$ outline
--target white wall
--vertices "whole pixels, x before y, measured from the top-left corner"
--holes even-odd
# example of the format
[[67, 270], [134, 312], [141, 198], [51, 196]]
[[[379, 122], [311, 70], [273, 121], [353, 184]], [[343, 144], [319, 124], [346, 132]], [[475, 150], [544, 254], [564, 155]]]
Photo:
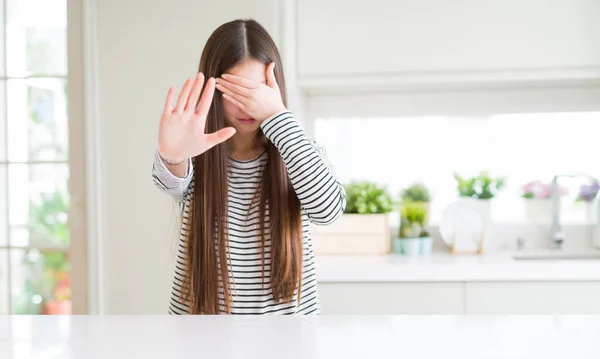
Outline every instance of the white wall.
[[98, 74], [101, 174], [101, 267], [103, 312], [109, 314], [166, 313], [176, 236], [175, 209], [171, 200], [153, 186], [150, 174], [157, 135], [157, 128], [163, 100], [169, 85], [181, 86], [185, 78], [195, 74], [203, 46], [211, 32], [220, 24], [238, 17], [252, 17], [264, 25], [277, 41], [279, 37], [278, 30], [276, 0], [227, 0], [223, 1], [169, 0], [96, 0], [98, 49]]

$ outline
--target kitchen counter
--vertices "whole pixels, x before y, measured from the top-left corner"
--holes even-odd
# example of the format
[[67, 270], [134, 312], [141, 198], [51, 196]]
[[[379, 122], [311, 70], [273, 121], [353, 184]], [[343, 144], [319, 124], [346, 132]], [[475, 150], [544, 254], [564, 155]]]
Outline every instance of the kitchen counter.
[[0, 316], [0, 358], [106, 359], [139, 358], [220, 358], [276, 359], [313, 358], [459, 358], [464, 359], [507, 358], [566, 358], [591, 359], [600, 357], [600, 316], [484, 316], [386, 316], [250, 317], [214, 316], [210, 317], [130, 316]]
[[461, 255], [439, 254], [435, 253], [431, 257], [411, 258], [394, 254], [384, 255], [347, 256], [343, 255], [316, 255], [318, 281], [323, 283], [332, 282], [448, 282], [504, 281], [600, 281], [600, 260], [595, 259], [583, 260], [576, 259], [562, 260], [514, 260], [510, 254], [476, 255]]

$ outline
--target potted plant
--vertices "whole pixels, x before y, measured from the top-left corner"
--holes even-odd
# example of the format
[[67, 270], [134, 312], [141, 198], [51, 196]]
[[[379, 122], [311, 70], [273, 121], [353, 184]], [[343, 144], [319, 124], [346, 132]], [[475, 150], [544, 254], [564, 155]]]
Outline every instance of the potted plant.
[[454, 176], [457, 182], [457, 190], [460, 198], [463, 200], [475, 201], [482, 214], [488, 221], [491, 216], [490, 200], [496, 196], [500, 190], [504, 189], [505, 183], [505, 178], [501, 177], [492, 178], [488, 171], [480, 171], [478, 174], [472, 177], [464, 177], [455, 172]]
[[332, 224], [325, 226], [311, 225], [311, 233], [316, 254], [382, 254], [391, 252], [391, 238], [388, 217], [393, 208], [393, 201], [385, 186], [370, 181], [355, 181], [345, 185], [346, 195], [346, 208], [344, 214]]
[[23, 257], [22, 262], [26, 279], [24, 283], [24, 289], [20, 296], [15, 298], [16, 301], [14, 305], [16, 314], [71, 314], [71, 299], [69, 274], [70, 268], [66, 252], [62, 250], [40, 250], [33, 248], [27, 250]]
[[67, 315], [72, 313], [71, 295], [70, 280], [68, 272], [61, 273], [61, 278], [57, 281], [56, 285], [53, 289], [51, 297], [46, 299], [44, 303], [44, 314], [55, 315]]
[[431, 254], [432, 244], [432, 238], [425, 229], [426, 209], [419, 202], [404, 203], [401, 209], [401, 222], [398, 237], [393, 239], [394, 252], [405, 254], [409, 256], [416, 256], [420, 254], [427, 255]]
[[425, 223], [427, 223], [429, 217], [430, 209], [430, 202], [431, 198], [430, 193], [428, 189], [422, 182], [417, 182], [402, 190], [400, 195], [400, 199], [401, 205], [405, 203], [416, 203], [424, 207], [426, 214]]
[[70, 267], [66, 248], [69, 242], [69, 233], [67, 225], [68, 209], [68, 195], [62, 191], [47, 193], [42, 193], [38, 196], [30, 198], [29, 209], [29, 228], [30, 241], [33, 245], [42, 246], [56, 246], [58, 249], [50, 249], [40, 250], [33, 248], [26, 251], [22, 265], [25, 271], [23, 287], [23, 293], [15, 299], [15, 312], [19, 314], [71, 314], [71, 304], [69, 276]]
[[401, 200], [404, 202], [421, 202], [426, 203], [430, 202], [431, 197], [428, 189], [422, 182], [417, 182], [402, 190], [401, 195]]
[[593, 223], [594, 211], [592, 203], [596, 198], [600, 189], [600, 184], [597, 179], [592, 179], [590, 183], [581, 185], [578, 194], [576, 198], [576, 202], [581, 203], [585, 205], [586, 219], [586, 223]]
[[[539, 180], [535, 180], [524, 184], [521, 188], [522, 192], [521, 196], [525, 201], [526, 218], [529, 221], [537, 223], [550, 222], [552, 204], [550, 199], [551, 195], [551, 183], [545, 183]], [[567, 195], [567, 189], [563, 186], [559, 186], [559, 196]]]
[[43, 314], [71, 314], [71, 298], [70, 277], [69, 273], [70, 267], [66, 253], [62, 251], [43, 251], [44, 271], [45, 281], [50, 289], [49, 295], [44, 299], [43, 310]]

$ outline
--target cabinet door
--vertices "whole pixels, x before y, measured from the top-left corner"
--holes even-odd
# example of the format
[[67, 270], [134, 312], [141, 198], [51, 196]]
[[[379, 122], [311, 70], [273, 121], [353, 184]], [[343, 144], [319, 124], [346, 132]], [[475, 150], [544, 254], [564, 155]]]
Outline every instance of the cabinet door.
[[455, 1], [437, 0], [372, 0], [351, 5], [347, 0], [296, 0], [297, 14], [297, 40], [298, 66], [300, 77], [347, 76], [378, 74], [382, 76], [419, 74], [437, 76], [441, 72], [472, 73], [477, 76], [480, 71], [501, 74], [505, 71], [522, 71], [524, 76], [531, 76], [530, 71], [534, 69], [543, 73], [553, 69], [583, 68], [600, 65], [600, 23], [597, 18], [600, 13], [600, 2], [593, 0], [494, 0], [490, 1], [472, 0]]
[[319, 283], [319, 293], [322, 314], [354, 314], [358, 315], [377, 314], [463, 314], [463, 284], [459, 283]]
[[492, 315], [509, 314], [542, 314], [553, 315], [600, 314], [600, 282], [507, 282], [491, 283], [467, 283], [465, 292], [466, 300], [466, 314]]

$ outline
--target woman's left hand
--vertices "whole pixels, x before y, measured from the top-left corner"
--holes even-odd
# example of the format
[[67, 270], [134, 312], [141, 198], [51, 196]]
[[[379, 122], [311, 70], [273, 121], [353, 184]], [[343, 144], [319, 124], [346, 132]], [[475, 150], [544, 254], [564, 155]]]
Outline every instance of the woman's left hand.
[[275, 63], [270, 63], [266, 70], [266, 85], [261, 83], [237, 76], [229, 74], [223, 74], [221, 78], [216, 79], [216, 88], [223, 93], [223, 98], [232, 103], [251, 117], [261, 122], [273, 115], [279, 112], [287, 110], [282, 100], [281, 93], [275, 78], [274, 71]]

